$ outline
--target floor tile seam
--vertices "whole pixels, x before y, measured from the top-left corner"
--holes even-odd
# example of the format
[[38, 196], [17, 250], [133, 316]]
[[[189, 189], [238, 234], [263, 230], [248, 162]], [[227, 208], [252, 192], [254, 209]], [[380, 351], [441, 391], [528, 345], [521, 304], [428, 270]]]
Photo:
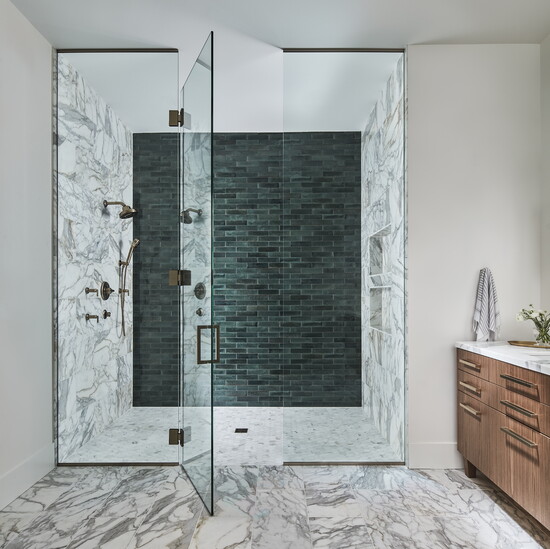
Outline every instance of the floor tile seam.
[[[336, 489], [341, 490], [346, 490], [352, 493], [354, 490], [351, 484], [347, 483], [329, 484], [316, 484], [317, 488], [308, 488], [308, 482], [304, 482], [306, 495], [309, 492], [313, 492], [318, 493], [324, 490], [332, 490]], [[310, 487], [312, 484], [310, 482]]]
[[204, 523], [205, 522], [210, 518], [215, 518], [213, 517], [217, 515], [211, 515], [204, 509], [202, 509], [200, 514], [198, 518], [195, 522], [195, 524], [193, 528], [193, 532], [190, 539], [190, 546], [191, 544], [195, 538], [195, 536], [199, 527], [199, 523], [204, 519]]
[[[193, 490], [189, 492], [184, 496], [178, 497], [180, 496], [174, 496], [173, 500], [170, 505], [176, 503], [179, 505], [189, 504], [187, 503], [193, 498], [199, 499], [197, 493]], [[165, 493], [163, 494], [158, 493], [150, 506], [147, 511], [144, 515], [144, 520], [151, 510], [160, 500], [160, 499], [172, 494]], [[177, 490], [174, 490], [173, 494], [177, 494]], [[140, 524], [140, 527], [143, 522], [143, 520]]]
[[[28, 523], [32, 522], [32, 519], [41, 513], [45, 512], [45, 509], [40, 511], [24, 512], [6, 511], [0, 510], [0, 520], [2, 517], [2, 513], [20, 515], [17, 518], [18, 521], [24, 518], [32, 518]], [[9, 532], [15, 531], [18, 525], [18, 522], [17, 522], [4, 531]]]
[[[130, 545], [133, 540], [137, 537], [137, 532], [138, 528], [137, 527], [130, 530], [128, 530], [133, 532], [133, 534], [131, 540], [127, 543], [129, 544], [125, 545], [123, 549], [127, 549], [130, 548]], [[66, 547], [70, 547], [72, 543], [75, 539], [81, 528], [79, 528], [72, 534], [74, 535], [70, 536], [69, 542], [64, 546]], [[92, 518], [88, 518], [82, 526], [83, 527], [87, 526], [85, 525], [93, 519]], [[125, 517], [110, 517], [106, 516], [105, 518], [127, 518]], [[99, 517], [93, 517], [96, 518], [101, 518]]]
[[[123, 519], [130, 518], [129, 514], [124, 515], [116, 514], [106, 514], [100, 513], [101, 509], [98, 512], [91, 515], [86, 519], [87, 522], [91, 520], [104, 518], [111, 519]], [[153, 507], [154, 503], [152, 503], [142, 512], [137, 512], [134, 521], [137, 525], [135, 527], [136, 530], [141, 527], [145, 519], [152, 507]]]
[[123, 517], [116, 515], [103, 514], [101, 511], [105, 508], [108, 502], [113, 494], [115, 490], [114, 488], [103, 501], [102, 503], [98, 505], [96, 510], [92, 511], [85, 520], [88, 521], [92, 519], [104, 517], [107, 518], [125, 518], [125, 516]]
[[[307, 529], [308, 536], [309, 538], [309, 542], [311, 549], [313, 549], [313, 538], [311, 528], [311, 524], [310, 520], [309, 509], [305, 495], [305, 490], [304, 492], [305, 514]], [[305, 482], [304, 480], [304, 484], [305, 486]]]
[[[369, 530], [369, 525], [364, 515], [362, 513], [360, 516], [350, 517], [345, 517], [344, 520], [353, 519], [359, 519], [359, 518], [363, 521], [363, 525], [367, 528], [366, 534], [368, 537], [367, 544], [364, 549], [376, 548], [376, 545], [372, 536]], [[314, 521], [319, 520], [330, 519], [335, 517], [308, 517]], [[309, 526], [312, 543], [313, 546], [313, 537], [311, 534], [311, 522], [308, 522]]]

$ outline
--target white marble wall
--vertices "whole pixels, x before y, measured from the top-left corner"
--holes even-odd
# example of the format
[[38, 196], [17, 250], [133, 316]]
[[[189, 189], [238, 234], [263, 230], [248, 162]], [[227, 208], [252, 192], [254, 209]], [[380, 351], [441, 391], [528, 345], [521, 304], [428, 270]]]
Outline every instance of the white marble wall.
[[404, 130], [403, 56], [401, 57], [371, 114], [362, 136], [362, 354], [363, 402], [366, 411], [396, 452], [404, 456], [405, 334], [405, 247]]
[[[126, 337], [121, 335], [118, 292], [105, 301], [95, 294], [85, 294], [85, 287], [98, 288], [104, 279], [118, 291], [119, 259], [125, 258], [132, 238], [132, 220], [120, 220], [118, 206], [103, 207], [103, 199], [132, 203], [132, 134], [107, 104], [95, 92], [61, 54], [58, 69], [58, 223], [57, 233], [58, 255], [58, 358], [59, 462], [70, 460], [70, 454], [131, 407], [132, 393], [132, 301], [131, 268], [129, 272], [130, 299], [126, 301]], [[100, 316], [99, 322], [85, 320], [85, 313], [100, 315], [105, 308], [113, 315], [105, 320]]]
[[[212, 419], [211, 415], [212, 395], [212, 364], [197, 364], [197, 325], [212, 325], [213, 319], [211, 312], [212, 294], [211, 282], [212, 260], [211, 225], [212, 221], [211, 170], [212, 138], [210, 134], [192, 129], [184, 135], [183, 147], [184, 171], [183, 208], [202, 209], [202, 215], [190, 214], [193, 220], [191, 224], [182, 223], [183, 267], [191, 271], [192, 285], [182, 287], [183, 296], [182, 309], [183, 318], [182, 331], [184, 368], [183, 391], [183, 419], [185, 428], [191, 428], [191, 440], [183, 447], [183, 460], [188, 474], [202, 497], [207, 501], [211, 494], [211, 462], [212, 452], [211, 441]], [[203, 359], [211, 359], [211, 330], [203, 330], [201, 340], [201, 354]], [[201, 282], [206, 286], [206, 296], [202, 299], [197, 299], [194, 291], [195, 285]], [[203, 312], [202, 317], [197, 314], [199, 307]]]
[[[211, 286], [212, 254], [211, 237], [212, 209], [211, 190], [211, 134], [190, 132], [184, 134], [184, 183], [183, 208], [202, 209], [202, 216], [191, 212], [192, 224], [182, 224], [183, 260], [183, 268], [191, 271], [192, 285], [183, 287], [183, 329], [185, 381], [184, 386], [185, 407], [206, 406], [211, 405], [211, 390], [210, 365], [197, 365], [197, 325], [208, 325], [212, 323], [211, 309], [212, 297]], [[201, 341], [203, 358], [208, 359], [210, 355], [210, 330], [205, 330]], [[206, 286], [206, 295], [204, 299], [198, 299], [194, 292], [195, 285], [201, 282]], [[201, 307], [204, 316], [199, 316], [196, 312]]]

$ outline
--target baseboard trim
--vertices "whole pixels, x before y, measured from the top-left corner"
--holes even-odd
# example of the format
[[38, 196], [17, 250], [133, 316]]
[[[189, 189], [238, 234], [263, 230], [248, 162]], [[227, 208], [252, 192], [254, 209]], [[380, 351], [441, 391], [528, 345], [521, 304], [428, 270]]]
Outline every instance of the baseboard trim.
[[450, 442], [448, 443], [409, 443], [409, 454], [408, 467], [414, 469], [427, 469], [460, 468], [464, 465], [460, 454], [457, 450], [457, 444]]
[[54, 456], [54, 444], [50, 443], [0, 477], [0, 510], [24, 492], [35, 483], [43, 477], [55, 467]]

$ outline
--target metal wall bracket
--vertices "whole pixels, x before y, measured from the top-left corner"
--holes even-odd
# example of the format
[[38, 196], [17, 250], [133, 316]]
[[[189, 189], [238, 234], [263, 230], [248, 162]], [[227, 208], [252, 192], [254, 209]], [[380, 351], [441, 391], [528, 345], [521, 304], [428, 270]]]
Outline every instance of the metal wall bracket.
[[191, 271], [187, 270], [169, 270], [168, 275], [168, 284], [171, 286], [186, 286], [191, 285]]

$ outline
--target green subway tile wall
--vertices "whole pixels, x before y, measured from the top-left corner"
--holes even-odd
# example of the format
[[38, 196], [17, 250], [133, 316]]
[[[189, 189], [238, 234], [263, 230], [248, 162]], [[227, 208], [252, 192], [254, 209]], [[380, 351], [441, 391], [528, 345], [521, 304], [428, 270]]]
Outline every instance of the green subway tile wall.
[[[360, 297], [361, 264], [360, 203], [360, 132], [285, 133], [271, 133], [216, 134], [214, 141], [214, 322], [222, 325], [222, 362], [214, 367], [215, 405], [224, 406], [361, 406], [361, 330]], [[134, 134], [134, 203], [141, 213], [134, 220], [134, 236], [143, 240], [134, 260], [134, 406], [171, 406], [177, 401], [177, 293], [166, 285], [166, 273], [177, 257], [178, 226], [173, 223], [178, 214], [176, 178], [177, 138], [174, 134]]]
[[322, 132], [283, 134], [217, 134], [215, 141], [214, 227], [214, 318], [222, 327], [222, 361], [215, 369], [215, 402], [218, 406], [361, 406], [361, 324], [360, 301], [361, 259], [360, 203], [360, 132]]

